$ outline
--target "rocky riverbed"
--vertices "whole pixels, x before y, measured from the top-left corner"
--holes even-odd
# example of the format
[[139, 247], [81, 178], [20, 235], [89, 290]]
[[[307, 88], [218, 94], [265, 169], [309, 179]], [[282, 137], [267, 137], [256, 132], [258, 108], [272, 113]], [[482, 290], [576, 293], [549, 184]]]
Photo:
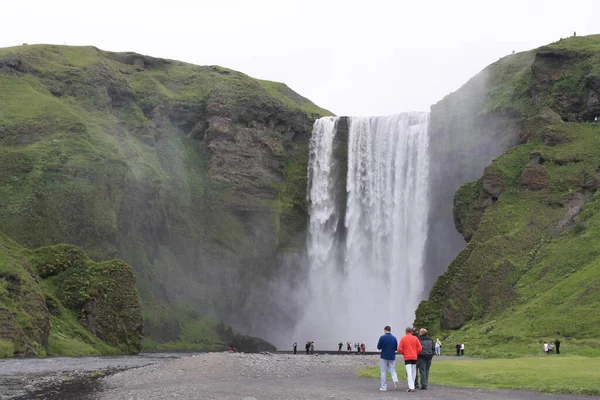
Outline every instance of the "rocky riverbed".
[[60, 357], [38, 358], [20, 358], [0, 359], [0, 399], [4, 400], [47, 399], [81, 399], [86, 393], [93, 392], [98, 386], [99, 378], [119, 372], [152, 364], [171, 361], [187, 356], [186, 354], [172, 353], [148, 353], [134, 356], [94, 357]]
[[[477, 398], [493, 400], [530, 400], [589, 399], [585, 396], [555, 396], [532, 392], [498, 391], [430, 386], [429, 390], [405, 393], [406, 384], [400, 373], [401, 385], [399, 390], [379, 391], [379, 380], [356, 378], [356, 372], [366, 366], [378, 365], [379, 355], [330, 354], [318, 355], [219, 353], [204, 353], [191, 355], [169, 354], [128, 357], [7, 360], [0, 362], [1, 386], [0, 399], [123, 400], [143, 400], [166, 399], [195, 400], [199, 399], [248, 400], [285, 399], [294, 400], [317, 399], [345, 399], [349, 400], [417, 398], [422, 399], [454, 399]], [[6, 392], [5, 382], [12, 382], [12, 392]], [[51, 369], [56, 367], [67, 368], [63, 372]], [[21, 392], [16, 391], [15, 383], [21, 384]]]
[[213, 353], [196, 355], [169, 362], [156, 364], [116, 374], [100, 379], [97, 391], [86, 398], [112, 400], [195, 399], [245, 400], [284, 399], [294, 400], [317, 399], [346, 399], [351, 400], [408, 398], [456, 400], [475, 397], [496, 400], [549, 400], [578, 398], [570, 396], [553, 396], [537, 393], [509, 391], [491, 391], [430, 386], [430, 390], [405, 393], [406, 383], [401, 380], [401, 388], [397, 391], [379, 392], [379, 379], [364, 379], [356, 377], [356, 372], [366, 366], [379, 365], [379, 355], [313, 355]]

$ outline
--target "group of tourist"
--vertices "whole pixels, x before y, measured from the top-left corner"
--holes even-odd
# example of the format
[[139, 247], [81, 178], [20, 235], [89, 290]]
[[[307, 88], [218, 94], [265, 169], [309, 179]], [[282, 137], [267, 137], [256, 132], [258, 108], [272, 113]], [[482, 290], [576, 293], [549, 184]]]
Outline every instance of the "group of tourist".
[[[354, 343], [354, 345], [351, 344], [351, 342], [347, 342], [346, 345], [347, 352], [349, 353], [352, 351], [352, 347], [353, 347], [357, 354], [366, 353], [366, 347], [364, 343]], [[338, 344], [338, 353], [342, 352], [343, 343], [341, 342], [339, 343]]]
[[396, 351], [403, 356], [407, 375], [408, 387], [407, 392], [414, 392], [417, 387], [426, 391], [428, 384], [429, 372], [433, 356], [441, 351], [441, 343], [438, 338], [435, 344], [432, 339], [428, 336], [425, 328], [420, 329], [407, 327], [405, 333], [398, 344], [396, 337], [392, 335], [390, 326], [384, 327], [384, 334], [379, 339], [377, 347], [381, 352], [380, 361], [381, 384], [380, 391], [387, 391], [387, 373], [390, 373], [395, 388], [399, 388], [399, 383], [395, 367]]
[[560, 344], [561, 342], [557, 339], [556, 338], [553, 344], [548, 344], [548, 342], [544, 342], [543, 348], [544, 354], [548, 355], [551, 353], [556, 352], [556, 354], [560, 354]]
[[[306, 354], [314, 354], [314, 342], [312, 341], [307, 341], [305, 345]], [[294, 342], [293, 345], [293, 354], [297, 354], [297, 349], [298, 345], [297, 342]]]

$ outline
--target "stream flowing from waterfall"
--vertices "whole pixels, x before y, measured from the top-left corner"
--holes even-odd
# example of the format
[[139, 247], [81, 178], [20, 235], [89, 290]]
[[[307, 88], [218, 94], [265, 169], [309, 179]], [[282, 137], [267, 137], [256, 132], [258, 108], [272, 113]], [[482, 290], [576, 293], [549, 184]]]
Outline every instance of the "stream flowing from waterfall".
[[423, 294], [423, 270], [424, 250], [427, 233], [429, 160], [428, 155], [428, 132], [429, 114], [414, 112], [382, 117], [324, 117], [315, 122], [311, 139], [308, 171], [309, 183], [309, 228], [307, 248], [309, 262], [307, 299], [303, 305], [304, 314], [298, 322], [294, 336], [298, 340], [314, 340], [317, 348], [333, 348], [340, 342], [364, 342], [371, 351], [385, 325], [391, 325], [395, 334], [401, 337], [404, 327], [412, 324], [415, 310]]

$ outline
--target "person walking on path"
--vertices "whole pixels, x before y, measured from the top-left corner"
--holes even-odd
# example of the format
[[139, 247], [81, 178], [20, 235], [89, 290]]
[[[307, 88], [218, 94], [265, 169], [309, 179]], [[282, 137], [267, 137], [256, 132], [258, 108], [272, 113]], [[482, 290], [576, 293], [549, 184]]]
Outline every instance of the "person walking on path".
[[[414, 375], [415, 381], [415, 388], [418, 389], [419, 387], [418, 383], [419, 379], [419, 375], [418, 360], [417, 363], [416, 374]], [[419, 329], [415, 327], [413, 327], [412, 330], [412, 335], [418, 338], [419, 336]]]
[[402, 338], [398, 347], [398, 352], [403, 355], [407, 374], [408, 388], [407, 392], [414, 392], [415, 386], [416, 367], [418, 356], [422, 349], [421, 343], [420, 343], [418, 338], [412, 334], [412, 327], [406, 327], [406, 335]]
[[390, 373], [395, 388], [398, 388], [398, 379], [395, 367], [396, 349], [398, 345], [397, 339], [392, 335], [390, 326], [384, 326], [384, 334], [380, 337], [376, 348], [381, 351], [380, 360], [380, 368], [381, 382], [380, 391], [387, 391], [387, 373]]
[[[418, 366], [420, 377], [420, 388], [426, 391], [428, 384], [429, 370], [430, 370], [432, 359], [436, 351], [435, 346], [432, 339], [427, 336], [427, 331], [425, 328], [421, 328], [419, 332], [419, 340], [421, 344], [422, 348], [421, 352], [418, 356]], [[417, 381], [416, 386], [417, 388], [419, 386]]]
[[439, 339], [439, 338], [436, 339], [435, 348], [435, 354], [438, 356], [442, 355], [441, 354], [441, 349], [442, 345]]
[[460, 346], [460, 355], [463, 356], [464, 354], [464, 352], [465, 346], [463, 342]]
[[549, 349], [548, 343], [546, 341], [543, 346], [543, 350], [546, 355], [548, 355]]
[[558, 340], [560, 339], [555, 339], [554, 345], [555, 344], [556, 353], [557, 355], [560, 354], [560, 343], [562, 343]]
[[295, 341], [293, 344], [293, 354], [297, 354], [297, 344]]

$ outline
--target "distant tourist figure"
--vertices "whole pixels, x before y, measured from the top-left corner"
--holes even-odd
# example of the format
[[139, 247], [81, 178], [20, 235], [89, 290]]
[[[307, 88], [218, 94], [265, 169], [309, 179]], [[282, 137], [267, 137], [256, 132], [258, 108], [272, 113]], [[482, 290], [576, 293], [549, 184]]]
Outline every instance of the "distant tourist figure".
[[464, 352], [465, 346], [463, 342], [460, 346], [460, 351], [462, 357], [464, 354]]
[[351, 351], [351, 343], [349, 342], [347, 342], [347, 352], [350, 353]]
[[387, 373], [390, 373], [395, 388], [398, 389], [398, 379], [395, 367], [396, 349], [398, 345], [397, 339], [391, 333], [391, 326], [384, 326], [384, 334], [380, 337], [376, 348], [381, 351], [380, 360], [380, 374], [381, 380], [380, 391], [387, 391]]
[[576, 31], [574, 31], [574, 35], [572, 36], [576, 36]]
[[456, 355], [459, 356], [460, 356], [460, 350], [461, 346], [462, 345], [458, 344], [456, 346]]
[[342, 351], [343, 343], [341, 342], [339, 343], [338, 344], [338, 352], [341, 352]]
[[295, 341], [293, 344], [293, 354], [297, 354], [297, 344]]
[[[418, 356], [418, 367], [420, 375], [420, 388], [426, 391], [428, 384], [429, 370], [430, 370], [432, 359], [435, 353], [435, 346], [432, 339], [427, 336], [427, 331], [425, 328], [421, 328], [419, 332], [419, 340], [421, 344], [422, 348], [421, 352]], [[415, 388], [419, 386], [417, 381]]]
[[594, 124], [597, 124], [598, 123], [598, 119], [597, 115], [594, 119]]
[[310, 354], [314, 354], [314, 342], [312, 341], [311, 340], [309, 348], [310, 350]]
[[436, 339], [435, 348], [435, 354], [438, 356], [442, 355], [441, 354], [441, 349], [442, 345], [439, 339], [439, 338]]
[[310, 351], [310, 341], [308, 341], [305, 346], [306, 354], [308, 355]]
[[543, 350], [546, 355], [548, 355], [549, 349], [548, 343], [546, 341], [543, 346]]
[[512, 54], [515, 54], [515, 51], [513, 49]]
[[555, 344], [556, 353], [557, 355], [560, 354], [560, 343], [562, 343], [558, 340], [560, 339], [555, 339], [554, 345]]
[[228, 347], [228, 351], [231, 352], [235, 352], [235, 348], [231, 345]]
[[416, 366], [419, 353], [421, 352], [422, 348], [418, 338], [412, 334], [412, 327], [406, 327], [406, 335], [402, 338], [398, 347], [398, 352], [403, 355], [407, 374], [408, 388], [407, 392], [414, 392], [415, 388], [415, 379], [417, 372]]
[[364, 343], [361, 344], [361, 349], [363, 354], [365, 353], [366, 347]]

